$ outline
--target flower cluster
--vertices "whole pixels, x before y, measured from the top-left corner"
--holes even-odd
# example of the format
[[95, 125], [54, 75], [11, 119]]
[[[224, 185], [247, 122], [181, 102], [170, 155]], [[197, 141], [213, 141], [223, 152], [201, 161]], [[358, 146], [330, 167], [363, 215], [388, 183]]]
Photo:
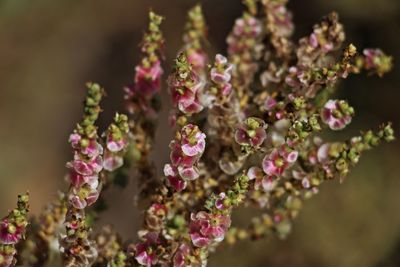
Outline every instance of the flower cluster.
[[186, 53], [181, 53], [177, 58], [175, 64], [175, 68], [173, 73], [168, 80], [170, 91], [174, 105], [176, 106], [178, 110], [184, 114], [190, 115], [194, 113], [198, 113], [203, 110], [204, 106], [202, 104], [200, 100], [204, 84], [198, 75], [193, 69], [189, 62]]
[[261, 56], [262, 47], [261, 42], [263, 30], [261, 23], [255, 16], [249, 13], [245, 12], [242, 17], [236, 20], [233, 30], [227, 39], [229, 60], [234, 65], [233, 74], [233, 85], [240, 99], [249, 97], [244, 94], [249, 92], [248, 86], [254, 81], [254, 76], [258, 69], [256, 62]]
[[[163, 21], [163, 17], [153, 12], [149, 12], [149, 19], [148, 30], [145, 32], [141, 46], [142, 55], [141, 60], [135, 69], [134, 84], [124, 87], [127, 110], [129, 116], [129, 124], [131, 135], [129, 135], [130, 146], [124, 156], [122, 168], [117, 171], [115, 181], [122, 185], [126, 185], [131, 172], [129, 167], [134, 166], [139, 177], [137, 179], [140, 186], [140, 198], [148, 194], [156, 184], [155, 179], [150, 178], [155, 175], [153, 165], [149, 157], [154, 142], [155, 134], [155, 128], [154, 126], [157, 122], [158, 113], [161, 108], [159, 98], [159, 94], [162, 84], [163, 69], [162, 64], [164, 59], [163, 50], [165, 41], [160, 27]], [[110, 162], [117, 166], [122, 164], [121, 158], [117, 156], [118, 161]]]
[[191, 222], [189, 230], [190, 236], [193, 243], [196, 247], [204, 247], [209, 245], [213, 242], [221, 242], [224, 238], [225, 234], [229, 227], [231, 223], [230, 219], [227, 215], [219, 214], [212, 214], [205, 212], [200, 212], [191, 215]]
[[320, 24], [316, 24], [311, 35], [300, 40], [300, 45], [297, 51], [297, 56], [299, 60], [299, 65], [309, 66], [314, 63], [321, 64], [322, 57], [326, 54], [333, 51], [338, 50], [341, 46], [345, 39], [345, 33], [344, 35], [343, 25], [338, 22], [338, 14], [333, 12], [328, 15]]
[[231, 218], [232, 208], [239, 205], [243, 201], [248, 188], [249, 177], [243, 174], [241, 174], [236, 178], [232, 188], [225, 192], [220, 193], [219, 196], [211, 196], [206, 203], [206, 208], [209, 212], [201, 211], [191, 214], [191, 221], [189, 227], [189, 232], [192, 243], [196, 247], [206, 247], [224, 240], [226, 234], [231, 224]]
[[391, 70], [392, 66], [392, 58], [389, 56], [385, 55], [383, 51], [379, 49], [364, 49], [363, 54], [364, 56], [363, 61], [360, 57], [361, 64], [364, 63], [362, 67], [368, 70], [376, 72], [379, 76], [383, 76], [386, 73]]
[[128, 134], [129, 132], [128, 119], [126, 115], [116, 113], [114, 120], [114, 123], [110, 125], [106, 133], [106, 148], [104, 154], [104, 159], [103, 166], [105, 170], [109, 171], [113, 171], [119, 168], [123, 165], [123, 159], [124, 151], [128, 145]]
[[157, 233], [153, 232], [148, 232], [142, 237], [143, 241], [137, 244], [135, 248], [135, 258], [139, 264], [150, 267], [151, 266], [156, 264], [158, 260], [157, 249], [158, 244], [159, 246], [160, 240]]
[[26, 228], [28, 224], [29, 198], [29, 194], [26, 194], [18, 196], [18, 200], [17, 207], [13, 210], [5, 217], [0, 221], [0, 267], [6, 267], [15, 266], [16, 262], [16, 258], [15, 257], [17, 252], [15, 247], [25, 236]]
[[213, 84], [209, 89], [209, 92], [216, 97], [220, 98], [229, 96], [232, 91], [232, 85], [230, 84], [232, 68], [234, 66], [228, 62], [227, 58], [220, 54], [215, 55], [215, 62], [213, 67], [210, 72], [210, 78]]
[[177, 139], [173, 140], [170, 145], [171, 151], [170, 158], [172, 163], [164, 165], [164, 173], [168, 178], [170, 184], [175, 190], [180, 191], [186, 188], [187, 182], [197, 179], [200, 176], [196, 166], [205, 149], [205, 134], [201, 132], [197, 126], [190, 124], [183, 127]]
[[[195, 267], [206, 266], [208, 258], [223, 241], [231, 244], [248, 238], [255, 239], [274, 234], [283, 239], [290, 233], [294, 219], [298, 216], [306, 200], [317, 194], [322, 183], [334, 179], [343, 181], [353, 166], [358, 163], [362, 154], [383, 142], [389, 142], [395, 139], [391, 123], [384, 124], [376, 131], [367, 131], [345, 141], [324, 140], [318, 134], [323, 131], [344, 129], [351, 122], [355, 112], [348, 102], [334, 98], [338, 82], [363, 70], [381, 76], [392, 68], [391, 58], [378, 49], [367, 49], [360, 55], [353, 44], [342, 47], [345, 40], [344, 29], [336, 13], [331, 13], [314, 26], [312, 32], [297, 43], [291, 38], [294, 28], [290, 11], [286, 8], [287, 0], [244, 0], [247, 9], [237, 21], [227, 39], [228, 59], [221, 54], [215, 54], [215, 62], [207, 67], [208, 56], [205, 51], [207, 30], [205, 18], [199, 5], [189, 11], [184, 33], [182, 48], [174, 62], [173, 70], [167, 81], [173, 104], [173, 128], [175, 135], [170, 144], [170, 162], [164, 165], [164, 175], [159, 177], [150, 156], [156, 136], [157, 113], [160, 109], [160, 94], [163, 70], [162, 50], [164, 41], [160, 26], [163, 18], [150, 11], [149, 27], [142, 42], [142, 59], [136, 68], [134, 85], [125, 89], [129, 117], [117, 113], [113, 122], [101, 137], [96, 126], [103, 90], [98, 84], [89, 83], [83, 118], [69, 138], [73, 151], [73, 160], [67, 163], [69, 188], [32, 223], [33, 227], [27, 241], [20, 243], [23, 252], [18, 255], [23, 266], [46, 266], [52, 254], [60, 251], [64, 266], [108, 266], [112, 267], [151, 266]], [[138, 232], [138, 241], [130, 237], [123, 239], [109, 226], [101, 227], [95, 236], [92, 232], [92, 225], [100, 215], [98, 207], [107, 204], [102, 190], [111, 187], [120, 176], [136, 178], [139, 186], [135, 200], [140, 201], [140, 207], [145, 206], [143, 223]], [[0, 267], [15, 266], [16, 245], [24, 236], [27, 220], [27, 196], [20, 196], [18, 207], [0, 222]], [[262, 215], [248, 219], [248, 227], [236, 226], [232, 214], [240, 206], [257, 208]]]
[[161, 66], [161, 50], [164, 45], [164, 39], [159, 27], [162, 22], [163, 18], [152, 12], [149, 12], [149, 21], [150, 19], [148, 30], [144, 36], [141, 50], [144, 55], [139, 65], [137, 65], [135, 69], [134, 84], [125, 87], [125, 99], [127, 100], [128, 110], [131, 113], [140, 113], [144, 112], [144, 115], [151, 116], [154, 111], [151, 105], [151, 100], [155, 94], [159, 92], [161, 87], [161, 77], [163, 73], [163, 70]]
[[208, 58], [206, 53], [204, 49], [204, 44], [208, 42], [206, 38], [207, 34], [207, 28], [203, 14], [201, 5], [197, 5], [188, 11], [187, 22], [185, 26], [185, 32], [183, 36], [184, 48], [185, 54], [186, 52], [188, 62], [192, 65], [193, 69], [198, 75], [204, 79], [205, 73], [205, 68], [207, 64]]
[[272, 46], [276, 52], [276, 57], [285, 59], [290, 58], [290, 53], [293, 45], [289, 38], [292, 34], [294, 30], [294, 26], [292, 20], [292, 14], [286, 7], [287, 0], [263, 0], [263, 4], [265, 9], [266, 19], [266, 29], [269, 36], [270, 42]]
[[67, 166], [70, 170], [69, 178], [72, 186], [68, 198], [70, 203], [77, 209], [84, 209], [86, 206], [91, 205], [96, 201], [99, 196], [99, 174], [103, 167], [103, 148], [98, 141], [97, 129], [94, 124], [98, 117], [100, 110], [99, 104], [103, 94], [102, 89], [98, 84], [87, 83], [88, 91], [88, 96], [85, 103], [85, 115], [83, 120], [69, 137], [69, 141], [74, 151], [74, 157], [73, 161], [67, 163]]

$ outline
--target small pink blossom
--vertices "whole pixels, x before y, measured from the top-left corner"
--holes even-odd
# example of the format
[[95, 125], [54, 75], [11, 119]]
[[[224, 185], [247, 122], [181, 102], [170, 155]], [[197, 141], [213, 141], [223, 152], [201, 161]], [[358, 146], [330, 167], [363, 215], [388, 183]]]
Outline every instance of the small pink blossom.
[[323, 164], [327, 162], [329, 159], [329, 152], [332, 144], [326, 143], [320, 146], [317, 152], [317, 156], [318, 162]]
[[198, 170], [193, 166], [191, 167], [183, 167], [179, 166], [178, 168], [178, 172], [181, 178], [182, 178], [185, 180], [196, 180], [199, 176]]
[[294, 26], [292, 20], [292, 15], [287, 9], [285, 5], [285, 2], [281, 1], [265, 1], [265, 5], [266, 5], [269, 23], [271, 26], [272, 24], [273, 29], [276, 33], [274, 34], [285, 37], [289, 37], [292, 33], [294, 29]]
[[213, 242], [221, 242], [224, 238], [225, 234], [227, 231], [231, 223], [230, 217], [226, 215], [218, 214], [212, 214], [202, 211], [201, 211], [196, 214], [192, 213], [191, 218], [191, 222], [189, 228], [189, 232], [191, 239], [193, 243], [196, 247], [204, 247], [209, 245]]
[[103, 161], [101, 156], [98, 156], [94, 158], [88, 160], [88, 161], [81, 159], [81, 156], [77, 153], [76, 153], [73, 161], [67, 164], [67, 167], [71, 167], [78, 173], [85, 176], [89, 176], [94, 175], [98, 173], [102, 170], [102, 161]]
[[69, 175], [69, 176], [71, 183], [74, 187], [80, 187], [85, 183], [90, 185], [91, 186], [97, 187], [98, 181], [98, 175], [86, 176], [80, 174], [72, 170], [71, 171]]
[[198, 267], [203, 266], [199, 260], [193, 255], [192, 250], [192, 249], [189, 244], [185, 243], [182, 243], [177, 250], [174, 256], [173, 261], [173, 267]]
[[161, 78], [163, 71], [161, 67], [160, 61], [155, 61], [151, 66], [147, 67], [141, 66], [143, 65], [138, 65], [135, 70], [136, 70], [135, 79], [135, 91], [139, 92], [140, 94], [148, 97], [152, 96], [160, 90], [161, 82]]
[[285, 170], [292, 164], [296, 161], [298, 156], [298, 152], [290, 149], [286, 146], [284, 145], [277, 149], [275, 148], [270, 154], [265, 156], [262, 163], [264, 172], [268, 175], [271, 176], [278, 176], [282, 175]]
[[335, 130], [341, 130], [350, 123], [354, 114], [353, 108], [348, 105], [345, 101], [333, 100], [328, 100], [321, 112], [321, 117], [323, 122], [328, 125], [330, 129]]
[[194, 165], [198, 158], [199, 157], [193, 156], [188, 156], [183, 153], [182, 148], [180, 143], [175, 140], [173, 141], [172, 141], [170, 145], [171, 151], [170, 155], [171, 163], [175, 166], [182, 166], [189, 167]]
[[239, 54], [244, 52], [248, 49], [254, 49], [254, 47], [250, 47], [247, 41], [257, 38], [261, 35], [262, 31], [262, 27], [261, 22], [257, 19], [249, 15], [243, 17], [236, 20], [232, 33], [227, 39], [228, 47], [228, 52], [230, 55], [235, 54]]
[[222, 210], [226, 209], [226, 207], [224, 203], [224, 201], [226, 198], [226, 194], [223, 192], [221, 192], [218, 196], [215, 202], [215, 206], [218, 210]]
[[89, 140], [88, 141], [88, 145], [86, 146], [81, 148], [80, 151], [82, 154], [86, 155], [91, 158], [93, 158], [103, 154], [103, 148], [95, 139], [91, 139]]
[[104, 156], [103, 164], [103, 168], [108, 171], [113, 171], [119, 168], [123, 165], [123, 157], [119, 155], [111, 153], [107, 151]]
[[77, 133], [72, 133], [69, 137], [69, 144], [70, 142], [73, 148], [77, 148], [79, 144], [80, 139], [81, 141], [81, 136]]
[[20, 240], [21, 240], [23, 232], [24, 232], [24, 227], [22, 227], [18, 226], [11, 222], [6, 218], [0, 222], [0, 243], [6, 245], [15, 244]]
[[122, 150], [126, 147], [128, 143], [126, 139], [122, 138], [121, 138], [118, 140], [114, 139], [111, 134], [107, 137], [107, 149], [112, 152], [118, 152]]
[[172, 186], [175, 190], [179, 192], [186, 188], [187, 184], [187, 182], [179, 177], [175, 176], [169, 176], [168, 179], [170, 186]]
[[72, 190], [69, 196], [69, 200], [72, 205], [77, 209], [83, 209], [91, 205], [96, 202], [98, 198], [100, 193], [98, 189], [90, 186], [85, 186], [78, 189], [76, 188], [72, 188]]
[[263, 189], [263, 191], [267, 192], [271, 192], [276, 187], [277, 183], [276, 179], [272, 176], [264, 175], [263, 171], [260, 168], [256, 167], [251, 167], [248, 171], [247, 176], [248, 176], [250, 180], [255, 180], [254, 185], [254, 189], [256, 190]]
[[147, 267], [157, 264], [158, 260], [156, 253], [157, 246], [158, 246], [160, 242], [159, 239], [158, 234], [154, 232], [148, 232], [144, 237], [144, 241], [137, 244], [135, 250], [136, 250], [135, 257], [138, 263]]
[[378, 66], [379, 66], [380, 61], [380, 57], [381, 57], [385, 54], [379, 49], [365, 49], [364, 48], [363, 53], [365, 57], [365, 64], [367, 69], [370, 69], [375, 68]]
[[191, 124], [187, 124], [189, 125], [184, 126], [181, 132], [182, 134], [182, 138], [181, 142], [182, 146], [182, 150], [185, 155], [191, 157], [200, 155], [204, 152], [205, 146], [205, 141], [206, 135], [200, 131], [197, 127], [197, 126]]
[[276, 107], [277, 103], [276, 99], [272, 97], [268, 97], [265, 102], [265, 106], [264, 104], [266, 110], [269, 111], [273, 110]]
[[265, 130], [266, 126], [265, 122], [260, 119], [251, 117], [245, 120], [245, 122], [238, 125], [235, 134], [235, 139], [238, 144], [247, 146], [258, 147], [263, 143], [267, 136]]
[[204, 51], [200, 50], [188, 49], [187, 56], [188, 62], [192, 65], [193, 69], [196, 73], [200, 75], [204, 70], [206, 66], [207, 62], [207, 55]]
[[191, 71], [190, 73], [186, 74], [185, 79], [175, 77], [175, 75], [170, 76], [168, 81], [172, 98], [173, 103], [177, 106], [179, 110], [185, 114], [189, 114], [198, 113], [204, 109], [204, 107], [200, 101], [202, 92], [205, 84], [195, 72]]
[[220, 54], [217, 54], [215, 58], [215, 64], [216, 66], [212, 68], [210, 73], [212, 81], [218, 84], [224, 84], [229, 83], [230, 79], [231, 81], [232, 64], [229, 64], [227, 58]]

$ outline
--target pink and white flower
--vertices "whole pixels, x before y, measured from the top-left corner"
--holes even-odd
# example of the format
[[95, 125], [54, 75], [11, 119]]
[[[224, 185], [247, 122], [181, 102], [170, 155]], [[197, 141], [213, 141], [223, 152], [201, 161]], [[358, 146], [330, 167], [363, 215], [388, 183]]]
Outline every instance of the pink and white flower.
[[158, 260], [158, 257], [156, 253], [157, 248], [160, 243], [160, 241], [157, 233], [153, 232], [148, 232], [144, 237], [144, 241], [137, 244], [135, 248], [136, 252], [135, 254], [135, 258], [139, 264], [143, 265], [147, 267], [157, 264]]
[[159, 59], [149, 66], [138, 65], [135, 69], [136, 70], [135, 79], [135, 91], [142, 95], [146, 97], [151, 97], [160, 90], [161, 84], [161, 77], [163, 73], [163, 69], [162, 68]]
[[182, 128], [181, 135], [182, 135], [181, 144], [182, 151], [186, 156], [190, 156], [191, 157], [200, 155], [204, 152], [205, 148], [205, 141], [206, 135], [199, 130], [197, 126], [190, 124], [188, 124]]
[[203, 51], [199, 49], [198, 50], [192, 49], [188, 49], [187, 52], [187, 56], [188, 62], [192, 65], [193, 69], [198, 75], [202, 75], [204, 72], [207, 62], [207, 54]]
[[265, 192], [271, 192], [277, 185], [276, 177], [265, 175], [261, 169], [257, 167], [252, 167], [248, 169], [247, 175], [250, 180], [255, 180], [254, 184], [254, 188], [255, 190], [259, 190], [261, 189]]
[[173, 261], [173, 267], [198, 267], [202, 266], [199, 260], [193, 255], [192, 254], [192, 250], [189, 244], [185, 243], [182, 243], [177, 250], [174, 256]]
[[193, 244], [197, 247], [204, 247], [209, 245], [214, 242], [221, 242], [224, 238], [227, 231], [231, 223], [231, 220], [229, 216], [220, 214], [212, 214], [202, 211], [201, 211], [196, 214], [192, 213], [191, 216], [191, 222], [189, 228], [189, 233]]
[[285, 170], [292, 164], [296, 161], [298, 156], [298, 152], [289, 148], [288, 146], [284, 145], [277, 149], [278, 148], [273, 149], [271, 153], [270, 154], [265, 156], [262, 163], [263, 169], [266, 174], [270, 176], [278, 176], [282, 175]]
[[98, 186], [94, 186], [96, 185], [94, 184], [91, 186], [87, 185], [79, 188], [72, 188], [72, 189], [69, 195], [69, 200], [72, 205], [77, 209], [83, 209], [91, 205], [96, 202], [100, 194]]
[[330, 129], [335, 130], [340, 130], [346, 127], [351, 121], [354, 114], [353, 108], [348, 105], [346, 101], [340, 100], [329, 100], [322, 109], [321, 114], [322, 121], [329, 126]]
[[238, 125], [235, 134], [235, 141], [239, 144], [245, 146], [259, 147], [263, 143], [267, 136], [265, 129], [266, 125], [264, 121], [258, 118], [250, 117], [242, 123]]
[[25, 229], [24, 227], [17, 226], [16, 224], [9, 221], [9, 219], [5, 218], [0, 222], [0, 243], [3, 244], [8, 245], [15, 244], [21, 240], [23, 234]]
[[187, 114], [199, 113], [204, 107], [201, 102], [201, 96], [203, 89], [205, 85], [198, 75], [188, 66], [189, 70], [184, 74], [180, 74], [178, 73], [171, 75], [168, 81], [173, 103], [182, 113]]

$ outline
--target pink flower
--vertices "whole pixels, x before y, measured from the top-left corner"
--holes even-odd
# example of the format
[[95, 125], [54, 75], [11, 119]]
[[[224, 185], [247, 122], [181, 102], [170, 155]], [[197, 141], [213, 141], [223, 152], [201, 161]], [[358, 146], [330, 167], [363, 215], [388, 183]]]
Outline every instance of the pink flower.
[[201, 50], [188, 49], [187, 55], [188, 62], [192, 65], [193, 69], [196, 73], [200, 75], [204, 71], [207, 61], [207, 56], [205, 52]]
[[22, 235], [24, 231], [24, 227], [22, 227], [18, 226], [11, 222], [6, 218], [4, 218], [0, 223], [0, 243], [5, 245], [16, 244], [22, 237]]
[[173, 267], [198, 267], [202, 266], [200, 262], [196, 260], [195, 256], [192, 255], [192, 250], [190, 246], [186, 243], [182, 243], [177, 250], [174, 256], [173, 261]]
[[187, 184], [187, 182], [180, 177], [178, 172], [177, 167], [175, 167], [170, 164], [165, 164], [164, 169], [164, 174], [168, 179], [170, 186], [172, 186], [175, 190], [179, 192], [186, 188]]
[[103, 154], [103, 147], [94, 139], [89, 139], [88, 142], [87, 146], [83, 147], [81, 147], [80, 152], [85, 155], [86, 155], [91, 158], [93, 158]]
[[322, 145], [321, 145], [318, 150], [317, 153], [317, 158], [319, 163], [326, 163], [329, 159], [329, 153], [331, 145], [332, 144], [326, 143]]
[[228, 63], [228, 62], [227, 58], [220, 54], [217, 54], [215, 58], [215, 67], [212, 68], [210, 73], [212, 81], [218, 84], [224, 84], [228, 83], [231, 79], [232, 65]]
[[321, 117], [323, 122], [328, 125], [330, 129], [335, 130], [341, 130], [350, 123], [354, 114], [353, 108], [348, 105], [346, 101], [340, 100], [329, 100], [325, 105], [321, 112]]
[[195, 72], [191, 71], [191, 72], [186, 74], [185, 79], [180, 78], [182, 77], [177, 78], [176, 75], [170, 76], [169, 81], [168, 80], [173, 103], [177, 106], [179, 110], [185, 114], [190, 114], [197, 113], [203, 110], [203, 107], [200, 100], [200, 95], [203, 89], [205, 84], [201, 81], [199, 77]]
[[135, 257], [135, 258], [139, 264], [149, 267], [150, 266], [157, 264], [158, 258], [156, 254], [156, 251], [157, 247], [160, 243], [159, 238], [157, 233], [153, 232], [148, 232], [144, 237], [144, 241], [137, 244], [135, 250], [136, 250]]
[[112, 134], [109, 134], [107, 138], [107, 149], [112, 152], [118, 152], [122, 150], [126, 147], [128, 143], [126, 139], [122, 138], [121, 138], [118, 140], [117, 140], [114, 138], [113, 138]]
[[72, 133], [69, 138], [69, 142], [71, 143], [72, 147], [76, 149], [77, 147], [78, 149], [79, 141], [81, 140], [81, 136], [80, 135], [76, 133]]
[[191, 167], [185, 167], [179, 166], [178, 168], [178, 172], [181, 178], [182, 178], [185, 180], [194, 180], [198, 178], [199, 176], [198, 170], [193, 166]]
[[107, 151], [104, 156], [103, 164], [103, 168], [108, 171], [113, 171], [119, 168], [123, 165], [123, 157], [121, 156]]
[[83, 184], [87, 184], [91, 186], [97, 187], [98, 181], [98, 175], [86, 176], [82, 175], [78, 173], [73, 170], [70, 171], [69, 177], [72, 185], [77, 188], [82, 186]]
[[102, 161], [103, 161], [101, 156], [98, 156], [87, 161], [86, 160], [82, 160], [80, 155], [77, 153], [75, 153], [74, 160], [66, 165], [71, 168], [71, 167], [78, 173], [85, 176], [90, 176], [94, 175], [98, 173], [102, 170]]
[[292, 164], [296, 161], [298, 156], [298, 152], [290, 149], [285, 145], [283, 145], [278, 149], [274, 148], [271, 154], [265, 156], [262, 163], [263, 169], [266, 174], [270, 176], [279, 176]]
[[213, 242], [221, 242], [224, 238], [225, 234], [227, 231], [231, 223], [230, 217], [226, 215], [218, 214], [212, 214], [202, 211], [201, 211], [196, 214], [191, 213], [191, 222], [189, 228], [189, 233], [194, 246], [199, 247], [204, 247], [209, 245]]
[[292, 15], [287, 9], [285, 5], [285, 2], [281, 1], [266, 1], [265, 6], [266, 4], [268, 18], [269, 22], [273, 28], [273, 29], [276, 33], [274, 34], [285, 37], [289, 37], [292, 34], [294, 27], [292, 20]]
[[365, 57], [365, 64], [367, 69], [370, 69], [375, 68], [379, 65], [380, 61], [380, 57], [384, 56], [384, 53], [379, 49], [365, 49], [364, 48], [363, 53]]
[[100, 193], [97, 187], [91, 186], [85, 186], [78, 189], [76, 188], [72, 188], [69, 198], [70, 203], [77, 209], [83, 209], [86, 207], [91, 205], [96, 202], [98, 198]]
[[260, 119], [252, 117], [250, 117], [243, 123], [239, 124], [236, 130], [235, 137], [236, 142], [241, 145], [247, 146], [258, 147], [263, 143], [267, 136], [266, 133], [265, 129], [266, 127], [265, 122]]
[[265, 102], [265, 106], [264, 104], [266, 110], [269, 111], [273, 110], [276, 106], [277, 104], [277, 100], [276, 102], [275, 98], [271, 97], [268, 97]]
[[182, 166], [189, 167], [194, 165], [198, 158], [199, 157], [193, 156], [188, 156], [183, 153], [182, 148], [180, 143], [175, 140], [170, 143], [171, 152], [170, 155], [171, 163], [175, 166]]
[[186, 188], [187, 184], [187, 182], [179, 177], [175, 176], [169, 176], [168, 179], [170, 186], [172, 186], [175, 190], [179, 192]]
[[224, 202], [224, 201], [226, 198], [226, 194], [223, 192], [221, 192], [218, 196], [218, 197], [215, 202], [215, 206], [218, 210], [222, 210], [226, 209]]
[[248, 176], [250, 180], [255, 180], [254, 187], [255, 190], [263, 189], [263, 191], [268, 192], [270, 192], [275, 188], [277, 184], [276, 180], [277, 179], [272, 176], [264, 175], [263, 171], [260, 168], [256, 167], [251, 167], [248, 171], [247, 176]]
[[391, 57], [386, 55], [382, 50], [378, 49], [364, 49], [363, 53], [365, 57], [365, 69], [370, 70], [376, 71], [376, 73], [380, 76], [381, 76], [391, 70], [392, 66], [392, 59]]
[[188, 124], [182, 128], [181, 135], [182, 133], [182, 138], [181, 142], [182, 146], [182, 151], [186, 156], [190, 156], [191, 157], [200, 155], [204, 152], [205, 146], [205, 141], [206, 135], [199, 130], [197, 126], [190, 124]]
[[144, 67], [143, 65], [138, 65], [135, 70], [136, 70], [135, 79], [135, 90], [141, 94], [147, 97], [151, 97], [160, 90], [161, 82], [161, 78], [163, 71], [161, 67], [160, 61], [157, 60], [156, 62], [152, 63], [152, 65], [148, 67]]

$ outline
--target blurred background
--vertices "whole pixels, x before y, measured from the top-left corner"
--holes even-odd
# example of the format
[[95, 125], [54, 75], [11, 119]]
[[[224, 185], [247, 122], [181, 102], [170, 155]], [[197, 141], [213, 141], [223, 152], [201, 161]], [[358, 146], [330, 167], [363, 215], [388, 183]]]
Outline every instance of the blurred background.
[[[180, 45], [186, 10], [197, 2], [190, 0], [57, 0], [0, 0], [0, 214], [5, 215], [8, 209], [15, 205], [16, 195], [27, 190], [31, 193], [33, 214], [39, 213], [45, 203], [53, 199], [58, 189], [63, 190], [67, 187], [63, 179], [65, 172], [65, 162], [72, 158], [67, 137], [81, 117], [86, 81], [97, 81], [106, 88], [108, 96], [104, 102], [100, 125], [107, 125], [115, 112], [122, 109], [122, 87], [132, 82], [134, 67], [140, 56], [137, 47], [147, 23], [147, 12], [150, 7], [167, 18], [163, 27], [167, 41], [167, 62], [169, 66]], [[210, 259], [210, 266], [269, 266], [376, 267], [400, 267], [400, 141], [382, 146], [366, 154], [344, 184], [333, 182], [324, 185], [319, 195], [308, 202], [295, 225], [293, 234], [285, 241], [273, 239], [244, 243], [232, 248], [222, 248]], [[295, 39], [309, 33], [313, 24], [330, 11], [338, 11], [347, 33], [347, 41], [355, 44], [360, 49], [366, 47], [380, 47], [394, 57], [395, 69], [382, 79], [363, 75], [351, 77], [342, 84], [339, 97], [347, 99], [355, 107], [357, 115], [348, 129], [332, 137], [341, 139], [356, 134], [359, 129], [368, 129], [390, 119], [398, 132], [400, 119], [400, 71], [396, 63], [400, 57], [400, 0], [338, 0], [334, 1], [298, 0], [290, 3], [296, 25]], [[205, 15], [210, 28], [209, 37], [217, 52], [225, 52], [225, 37], [243, 8], [239, 0], [199, 0], [203, 5]], [[107, 192], [107, 197], [113, 200], [110, 211], [106, 212], [101, 224], [113, 223], [126, 239], [134, 236], [140, 222], [138, 210], [133, 206], [134, 184], [122, 191], [117, 189]], [[165, 120], [170, 104], [164, 90], [165, 102], [158, 135], [155, 159], [160, 165], [168, 160], [168, 141], [172, 135]], [[123, 221], [118, 216], [122, 212], [127, 215]]]

